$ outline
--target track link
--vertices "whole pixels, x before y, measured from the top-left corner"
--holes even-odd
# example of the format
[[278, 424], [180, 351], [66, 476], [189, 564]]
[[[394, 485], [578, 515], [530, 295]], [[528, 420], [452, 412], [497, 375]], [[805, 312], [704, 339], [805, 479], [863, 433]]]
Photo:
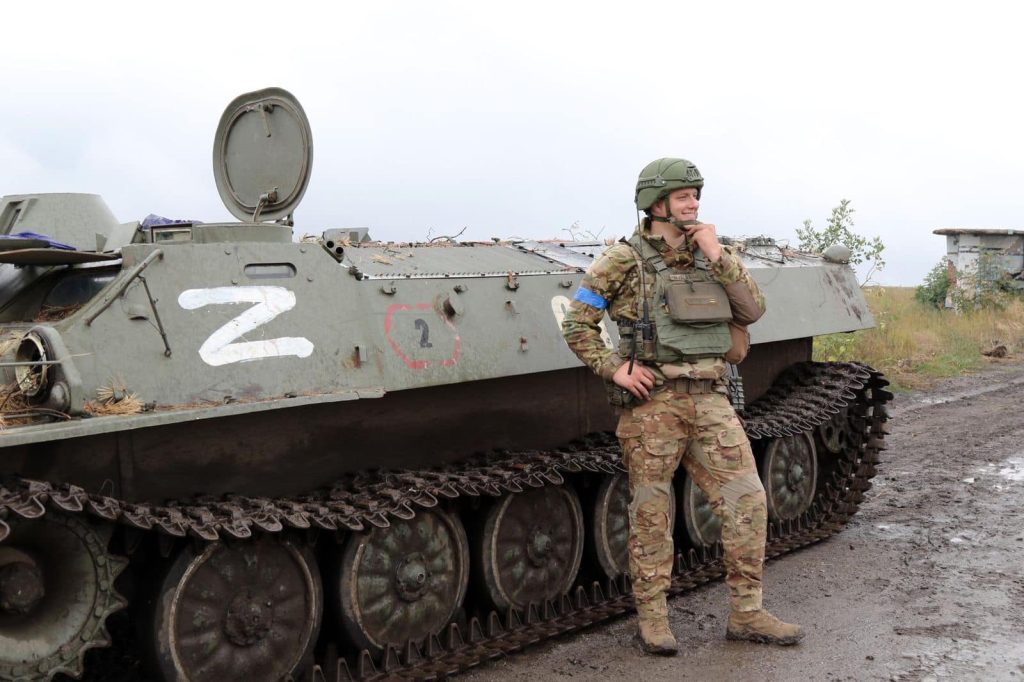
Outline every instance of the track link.
[[[610, 434], [601, 434], [557, 450], [496, 453], [467, 460], [454, 466], [422, 471], [377, 471], [343, 478], [330, 487], [302, 497], [277, 499], [231, 495], [163, 505], [135, 504], [87, 492], [79, 487], [16, 478], [0, 481], [0, 542], [9, 534], [6, 517], [38, 518], [50, 510], [63, 513], [85, 513], [137, 529], [178, 537], [190, 536], [206, 541], [251, 537], [254, 532], [277, 533], [289, 528], [356, 532], [390, 525], [390, 518], [410, 519], [418, 509], [435, 507], [442, 499], [501, 495], [564, 482], [566, 475], [586, 472], [612, 474], [623, 470], [618, 444]], [[744, 411], [745, 429], [752, 440], [795, 435], [822, 425], [846, 409], [855, 431], [850, 447], [838, 454], [834, 479], [809, 511], [798, 520], [769, 526], [766, 557], [771, 558], [824, 539], [838, 532], [857, 510], [876, 470], [888, 416], [885, 405], [892, 398], [883, 375], [860, 363], [803, 363], [788, 368], [765, 395]], [[580, 585], [559, 601], [531, 605], [525, 610], [471, 618], [463, 629], [453, 622], [443, 633], [424, 642], [410, 642], [400, 649], [390, 647], [377, 657], [364, 650], [354, 660], [338, 657], [332, 648], [303, 678], [321, 682], [365, 681], [389, 679], [440, 679], [545, 639], [577, 630], [632, 610], [632, 599], [627, 578], [602, 584]], [[671, 594], [678, 594], [724, 575], [720, 546], [701, 552], [676, 553]]]

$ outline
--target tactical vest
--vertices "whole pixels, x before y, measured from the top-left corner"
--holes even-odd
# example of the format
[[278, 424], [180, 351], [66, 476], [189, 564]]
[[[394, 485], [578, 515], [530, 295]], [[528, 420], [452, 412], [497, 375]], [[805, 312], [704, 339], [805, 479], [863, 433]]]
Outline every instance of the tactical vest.
[[[712, 357], [722, 357], [731, 347], [732, 343], [728, 325], [725, 321], [705, 323], [675, 321], [670, 313], [665, 295], [672, 277], [685, 273], [686, 281], [699, 282], [716, 282], [708, 271], [707, 260], [699, 250], [694, 251], [694, 267], [683, 271], [675, 271], [667, 265], [659, 251], [647, 242], [638, 231], [627, 242], [634, 251], [638, 268], [644, 268], [644, 283], [649, 289], [653, 278], [654, 294], [649, 300], [650, 315], [655, 326], [655, 342], [652, 348], [645, 348], [641, 338], [636, 339], [637, 360], [662, 364], [674, 364]], [[632, 356], [634, 328], [631, 320], [618, 321], [620, 340], [619, 355], [625, 359]], [[641, 297], [637, 298], [637, 320], [642, 318], [642, 298], [649, 294], [641, 285]], [[725, 292], [723, 286], [721, 295], [725, 301]]]

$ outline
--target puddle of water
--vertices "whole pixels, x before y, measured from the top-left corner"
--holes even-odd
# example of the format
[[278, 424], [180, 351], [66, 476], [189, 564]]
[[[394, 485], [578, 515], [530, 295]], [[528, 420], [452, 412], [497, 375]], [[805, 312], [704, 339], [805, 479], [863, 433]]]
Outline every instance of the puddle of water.
[[[982, 467], [977, 469], [976, 472], [987, 477], [997, 475], [1006, 481], [1015, 482], [1024, 482], [1024, 454], [1011, 457], [1001, 464], [987, 463]], [[963, 483], [972, 484], [976, 482], [976, 477], [971, 477], [962, 479]], [[994, 490], [1001, 491], [1005, 489], [1003, 485], [997, 483], [992, 486]]]
[[1019, 482], [1024, 481], [1024, 456], [1019, 457], [1013, 457], [1007, 460], [1004, 467], [999, 470], [999, 475], [1010, 481]]

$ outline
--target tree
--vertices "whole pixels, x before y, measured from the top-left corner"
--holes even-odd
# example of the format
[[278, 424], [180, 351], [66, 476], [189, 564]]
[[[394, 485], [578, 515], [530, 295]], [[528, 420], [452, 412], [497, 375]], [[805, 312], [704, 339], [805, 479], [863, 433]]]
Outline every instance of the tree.
[[850, 263], [856, 266], [866, 263], [871, 265], [859, 286], [864, 286], [869, 283], [873, 274], [883, 269], [886, 264], [882, 255], [885, 247], [878, 236], [870, 239], [853, 232], [854, 221], [851, 215], [856, 211], [850, 207], [850, 199], [841, 199], [840, 204], [833, 208], [826, 227], [819, 231], [814, 228], [810, 219], [805, 220], [802, 228], [796, 230], [801, 250], [820, 254], [833, 244], [842, 244], [851, 251]]

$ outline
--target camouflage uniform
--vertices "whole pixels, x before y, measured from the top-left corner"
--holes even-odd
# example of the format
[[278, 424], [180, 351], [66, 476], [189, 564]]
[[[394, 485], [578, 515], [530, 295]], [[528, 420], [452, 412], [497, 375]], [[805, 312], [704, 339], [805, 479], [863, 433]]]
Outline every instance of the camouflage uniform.
[[[723, 520], [722, 535], [731, 606], [734, 611], [753, 611], [761, 608], [761, 580], [767, 524], [765, 496], [748, 439], [729, 401], [723, 377], [726, 367], [725, 358], [708, 358], [674, 365], [646, 365], [658, 379], [650, 400], [622, 409], [616, 433], [622, 444], [631, 491], [629, 557], [637, 608], [642, 617], [659, 618], [667, 615], [665, 595], [670, 583], [673, 554], [669, 508], [670, 483], [680, 462], [708, 498], [714, 512]], [[570, 348], [596, 373], [609, 381], [616, 370], [625, 360], [602, 343], [599, 326], [606, 309], [613, 320], [637, 320], [640, 307], [640, 279], [633, 250], [622, 242], [609, 248], [589, 268], [563, 322], [563, 334]], [[708, 265], [712, 277], [724, 286], [739, 282], [744, 283], [763, 312], [764, 297], [732, 248], [724, 246], [720, 260]], [[648, 220], [643, 221], [644, 235], [672, 269], [684, 269], [694, 265], [694, 256], [686, 241], [676, 249], [650, 232]], [[708, 392], [680, 391], [678, 378], [701, 380]], [[648, 271], [644, 281], [652, 298], [654, 277]]]

